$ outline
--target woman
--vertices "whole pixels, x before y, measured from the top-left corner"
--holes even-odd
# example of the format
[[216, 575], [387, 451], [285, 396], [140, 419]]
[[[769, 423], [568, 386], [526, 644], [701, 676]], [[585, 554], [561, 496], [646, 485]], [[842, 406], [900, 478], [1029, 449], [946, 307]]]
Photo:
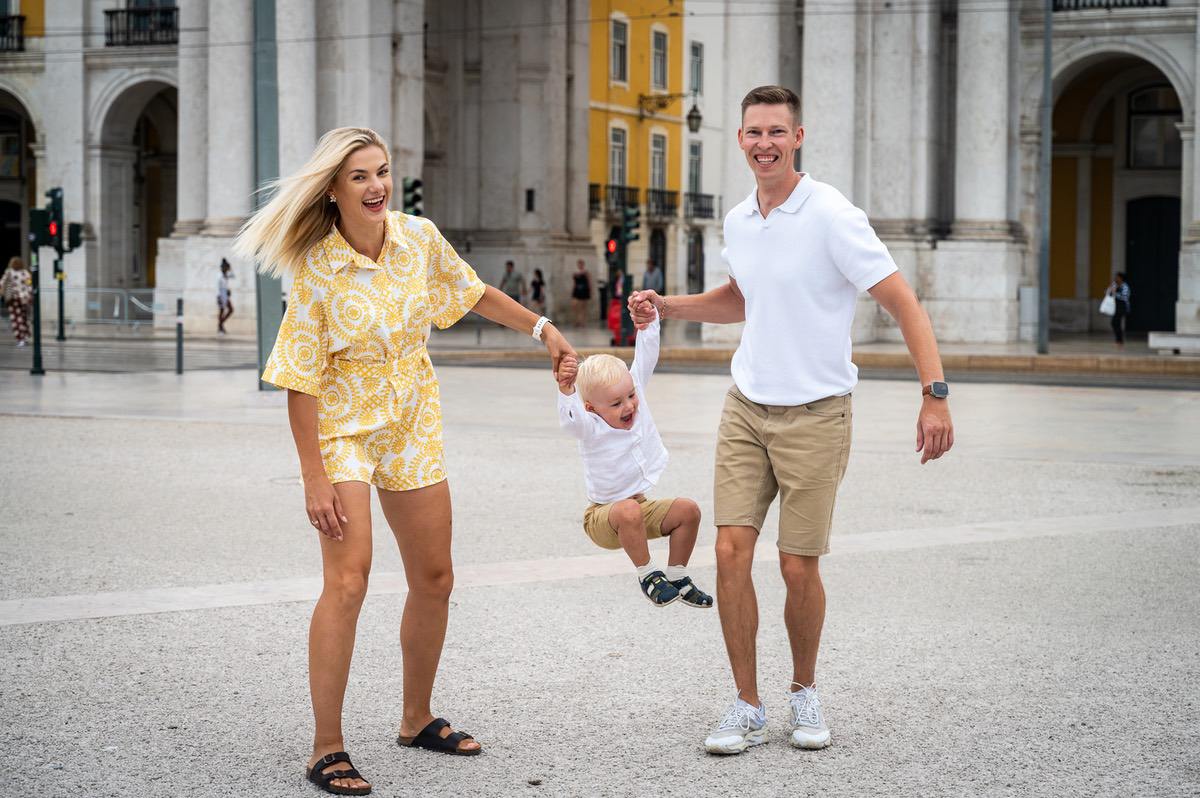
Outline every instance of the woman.
[[542, 269], [535, 269], [533, 278], [530, 284], [530, 291], [531, 309], [539, 315], [545, 315], [546, 304], [545, 285]]
[[218, 279], [217, 290], [218, 322], [218, 335], [226, 335], [225, 323], [234, 313], [231, 296], [231, 286], [232, 278], [231, 265], [223, 258], [220, 265], [221, 274]]
[[574, 326], [581, 327], [585, 325], [588, 305], [591, 298], [592, 290], [591, 276], [583, 260], [577, 260], [577, 271], [573, 274], [572, 303]]
[[30, 332], [28, 318], [32, 297], [32, 285], [31, 274], [20, 257], [11, 257], [0, 279], [0, 291], [9, 313], [11, 326], [18, 347], [26, 347]]
[[1125, 331], [1124, 327], [1126, 318], [1129, 314], [1130, 310], [1131, 289], [1123, 272], [1116, 272], [1114, 282], [1106, 289], [1106, 294], [1113, 296], [1115, 300], [1115, 312], [1111, 318], [1111, 325], [1114, 335], [1116, 346], [1119, 350], [1124, 348]]
[[429, 220], [387, 211], [393, 188], [387, 145], [378, 134], [366, 128], [340, 128], [323, 135], [310, 159], [294, 176], [280, 182], [273, 200], [246, 222], [234, 250], [275, 274], [290, 273], [293, 280], [287, 310], [262, 379], [288, 390], [288, 415], [300, 462], [308, 519], [319, 533], [325, 585], [312, 615], [309, 638], [310, 685], [316, 726], [306, 777], [328, 793], [362, 795], [371, 791], [344, 751], [341, 716], [358, 615], [366, 590], [372, 553], [370, 486], [374, 486], [404, 563], [408, 590], [400, 631], [403, 660], [403, 703], [398, 743], [468, 756], [480, 752], [479, 744], [431, 712], [430, 697], [445, 634], [453, 578], [451, 558], [451, 500], [443, 461], [439, 389], [425, 345], [430, 322], [445, 329], [471, 310], [491, 320], [543, 340], [554, 365], [572, 349], [554, 327], [479, 280]]

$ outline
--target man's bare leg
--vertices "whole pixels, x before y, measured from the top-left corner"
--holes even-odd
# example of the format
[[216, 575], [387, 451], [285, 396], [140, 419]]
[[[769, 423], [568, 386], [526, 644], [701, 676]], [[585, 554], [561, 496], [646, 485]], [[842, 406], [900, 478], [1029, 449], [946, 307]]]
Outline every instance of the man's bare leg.
[[748, 526], [719, 526], [716, 545], [718, 609], [728, 656], [739, 698], [755, 707], [760, 704], [757, 686], [756, 663], [756, 638], [758, 626], [758, 612], [756, 595], [752, 577], [752, 562], [759, 531]]
[[793, 663], [793, 680], [795, 684], [787, 689], [794, 690], [801, 686], [812, 686], [815, 681], [815, 668], [825, 613], [825, 595], [819, 571], [819, 556], [801, 556], [780, 552], [780, 568], [787, 589], [784, 613], [784, 618], [790, 641]]

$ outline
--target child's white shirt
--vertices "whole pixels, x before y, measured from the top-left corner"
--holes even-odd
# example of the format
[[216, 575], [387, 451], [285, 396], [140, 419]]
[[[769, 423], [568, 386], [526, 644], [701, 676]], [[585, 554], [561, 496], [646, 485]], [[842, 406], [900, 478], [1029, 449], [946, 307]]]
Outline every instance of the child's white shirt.
[[613, 428], [597, 415], [586, 410], [577, 390], [570, 395], [557, 394], [560, 426], [578, 440], [579, 451], [583, 461], [587, 497], [594, 503], [605, 504], [629, 498], [653, 488], [665, 469], [669, 458], [653, 420], [644, 390], [657, 362], [660, 344], [659, 322], [657, 317], [648, 327], [637, 334], [634, 360], [630, 370], [639, 400], [639, 405], [632, 429], [626, 430]]

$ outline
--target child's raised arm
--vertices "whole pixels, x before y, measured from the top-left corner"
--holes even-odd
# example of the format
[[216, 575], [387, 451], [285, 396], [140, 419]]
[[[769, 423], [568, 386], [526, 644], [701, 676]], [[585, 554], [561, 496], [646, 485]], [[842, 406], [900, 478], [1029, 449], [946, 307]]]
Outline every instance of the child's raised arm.
[[654, 318], [645, 329], [638, 331], [636, 339], [634, 360], [630, 370], [636, 382], [642, 386], [646, 385], [657, 364], [660, 347], [660, 321], [656, 310]]
[[578, 369], [578, 360], [569, 354], [562, 358], [556, 375], [559, 391], [558, 408], [560, 427], [577, 439], [587, 438], [592, 429], [592, 421], [575, 389], [575, 381]]

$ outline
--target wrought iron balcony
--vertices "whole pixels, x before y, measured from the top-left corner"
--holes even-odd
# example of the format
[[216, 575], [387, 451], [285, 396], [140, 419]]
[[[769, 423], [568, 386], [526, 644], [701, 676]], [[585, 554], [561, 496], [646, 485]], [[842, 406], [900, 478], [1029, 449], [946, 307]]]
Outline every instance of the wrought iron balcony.
[[706, 219], [715, 218], [714, 199], [713, 195], [689, 192], [684, 195], [684, 214], [685, 218]]
[[24, 52], [24, 30], [25, 16], [0, 16], [0, 52]]
[[647, 215], [652, 218], [666, 218], [675, 217], [678, 212], [678, 200], [679, 192], [659, 189], [647, 189], [646, 196]]
[[105, 10], [106, 29], [105, 34], [105, 45], [110, 47], [119, 46], [168, 45], [178, 43], [178, 7], [159, 7], [157, 8], [133, 8]]
[[607, 213], [614, 215], [619, 215], [625, 207], [638, 207], [639, 188], [621, 185], [610, 184], [605, 186], [605, 208]]
[[1166, 7], [1168, 4], [1167, 0], [1054, 0], [1053, 11], [1102, 10], [1110, 11], [1116, 9], [1144, 8], [1157, 7]]
[[597, 184], [589, 184], [588, 188], [589, 210], [589, 217], [594, 218], [599, 217], [601, 213], [603, 201], [603, 193], [601, 185]]

